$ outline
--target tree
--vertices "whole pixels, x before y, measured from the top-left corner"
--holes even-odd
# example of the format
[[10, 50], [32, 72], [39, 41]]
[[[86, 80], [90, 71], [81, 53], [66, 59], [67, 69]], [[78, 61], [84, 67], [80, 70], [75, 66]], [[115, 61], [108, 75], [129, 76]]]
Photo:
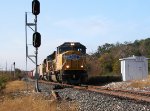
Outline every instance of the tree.
[[[112, 73], [119, 74], [120, 74], [120, 63], [119, 59], [129, 57], [134, 55], [137, 56], [144, 56], [148, 58], [150, 58], [150, 38], [146, 38], [148, 39], [138, 40], [133, 41], [135, 42], [127, 42], [121, 43], [117, 42], [116, 44], [112, 44], [106, 43], [104, 45], [98, 46], [98, 48], [96, 52], [90, 55], [91, 57], [95, 57], [96, 58], [94, 62], [91, 64], [94, 70], [95, 66], [98, 66], [100, 70], [98, 70], [100, 74], [104, 74], [114, 72]], [[95, 62], [97, 60], [100, 62]], [[150, 66], [149, 64], [149, 68], [150, 70]]]
[[106, 43], [103, 45], [98, 47], [98, 52], [97, 50], [98, 54], [100, 54], [101, 55], [105, 53], [109, 53], [114, 46], [113, 44]]
[[100, 64], [101, 69], [102, 67], [102, 74], [104, 74], [112, 72], [112, 58], [110, 54], [106, 53], [105, 53], [99, 58]]
[[20, 79], [23, 78], [24, 75], [23, 74], [21, 70], [17, 68], [15, 69], [16, 79]]
[[115, 60], [113, 66], [113, 73], [116, 74], [120, 74], [121, 73], [121, 69], [120, 66], [121, 68], [120, 61], [119, 60]]

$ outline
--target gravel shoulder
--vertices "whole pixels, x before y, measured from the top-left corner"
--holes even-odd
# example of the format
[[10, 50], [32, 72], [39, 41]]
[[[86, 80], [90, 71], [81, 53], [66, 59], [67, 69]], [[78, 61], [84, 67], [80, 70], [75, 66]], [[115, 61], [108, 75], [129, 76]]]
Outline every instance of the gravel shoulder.
[[148, 78], [140, 80], [135, 80], [123, 82], [113, 82], [103, 86], [103, 87], [108, 88], [122, 89], [127, 90], [135, 91], [140, 92], [150, 92], [150, 75]]

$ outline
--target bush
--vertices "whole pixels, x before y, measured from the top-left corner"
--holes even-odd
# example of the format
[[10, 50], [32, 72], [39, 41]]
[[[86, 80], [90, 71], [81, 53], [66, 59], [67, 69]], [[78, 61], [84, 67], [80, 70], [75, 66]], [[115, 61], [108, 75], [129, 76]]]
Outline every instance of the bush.
[[0, 73], [0, 91], [5, 88], [6, 84], [8, 81], [12, 81], [13, 79], [13, 77], [10, 73], [6, 72], [2, 72], [4, 73]]
[[5, 88], [6, 84], [6, 83], [8, 80], [8, 78], [4, 76], [0, 76], [0, 91]]

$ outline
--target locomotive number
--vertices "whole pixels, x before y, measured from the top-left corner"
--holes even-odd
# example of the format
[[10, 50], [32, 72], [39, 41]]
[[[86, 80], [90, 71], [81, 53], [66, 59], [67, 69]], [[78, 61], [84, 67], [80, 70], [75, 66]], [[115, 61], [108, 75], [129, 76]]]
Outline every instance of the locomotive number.
[[70, 60], [79, 60], [80, 58], [80, 56], [75, 54], [70, 55], [64, 56], [65, 59]]

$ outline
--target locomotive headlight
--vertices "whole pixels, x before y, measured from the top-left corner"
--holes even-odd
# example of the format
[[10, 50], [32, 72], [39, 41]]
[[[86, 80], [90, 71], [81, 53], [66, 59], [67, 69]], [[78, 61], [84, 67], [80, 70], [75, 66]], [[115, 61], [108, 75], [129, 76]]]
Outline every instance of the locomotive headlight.
[[71, 66], [67, 65], [66, 64], [66, 68], [69, 68]]
[[81, 65], [81, 68], [83, 68], [83, 65]]

